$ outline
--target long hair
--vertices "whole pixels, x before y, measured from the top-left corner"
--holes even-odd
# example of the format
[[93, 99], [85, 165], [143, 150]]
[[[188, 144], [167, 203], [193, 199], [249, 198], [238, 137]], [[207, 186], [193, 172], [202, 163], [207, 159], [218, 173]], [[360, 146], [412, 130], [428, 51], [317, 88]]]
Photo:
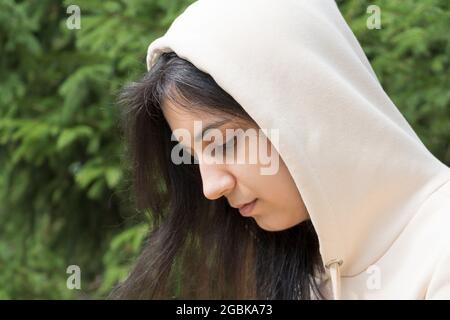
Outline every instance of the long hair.
[[192, 112], [202, 112], [227, 114], [251, 122], [251, 118], [245, 111], [230, 95], [220, 88], [210, 75], [201, 71], [189, 62], [172, 52], [162, 54], [153, 67], [143, 78], [124, 87], [120, 94], [119, 103], [123, 109], [122, 120], [132, 175], [136, 207], [151, 214], [152, 225], [139, 257], [126, 280], [115, 287], [108, 297], [116, 299], [299, 299], [322, 298], [316, 276], [323, 271], [319, 251], [318, 239], [310, 219], [286, 230], [271, 232], [261, 229], [253, 219], [243, 217], [222, 198], [212, 201], [203, 196], [200, 172], [197, 164], [174, 164], [171, 160], [170, 153], [176, 142], [171, 140], [171, 130], [161, 111], [161, 104], [165, 101], [172, 101]]

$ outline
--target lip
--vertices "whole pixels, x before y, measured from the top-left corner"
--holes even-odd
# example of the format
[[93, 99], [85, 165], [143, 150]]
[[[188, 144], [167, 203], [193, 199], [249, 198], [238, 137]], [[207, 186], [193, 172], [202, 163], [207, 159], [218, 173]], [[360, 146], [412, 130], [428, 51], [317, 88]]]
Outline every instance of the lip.
[[245, 216], [249, 216], [253, 210], [253, 209], [255, 206], [257, 199], [254, 199], [254, 200], [250, 202], [240, 206], [238, 206], [239, 211], [241, 215]]

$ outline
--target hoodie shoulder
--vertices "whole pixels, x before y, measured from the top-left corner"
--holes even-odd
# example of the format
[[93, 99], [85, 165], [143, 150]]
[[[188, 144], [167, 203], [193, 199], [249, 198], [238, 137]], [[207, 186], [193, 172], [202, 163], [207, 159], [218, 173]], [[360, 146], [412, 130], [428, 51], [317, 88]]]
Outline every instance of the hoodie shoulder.
[[429, 282], [425, 297], [427, 299], [450, 299], [450, 217], [450, 182], [448, 182], [434, 194], [433, 200], [437, 205], [438, 209], [436, 213], [433, 226], [430, 229], [437, 231], [435, 235], [437, 242], [435, 244], [439, 252], [439, 255], [437, 260]]
[[450, 248], [448, 245], [446, 251], [447, 252], [443, 252], [441, 257], [436, 265], [435, 269], [433, 273], [426, 292], [425, 299], [441, 300], [443, 299], [447, 300], [450, 299]]

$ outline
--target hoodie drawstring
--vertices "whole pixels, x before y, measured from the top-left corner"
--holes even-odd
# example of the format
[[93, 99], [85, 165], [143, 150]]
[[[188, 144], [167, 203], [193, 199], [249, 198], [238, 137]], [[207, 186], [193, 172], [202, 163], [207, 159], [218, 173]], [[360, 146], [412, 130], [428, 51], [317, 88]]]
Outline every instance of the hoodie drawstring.
[[328, 270], [329, 269], [332, 286], [332, 288], [333, 296], [334, 300], [340, 300], [341, 298], [341, 282], [340, 271], [340, 267], [343, 263], [343, 260], [333, 259], [328, 262], [325, 266]]

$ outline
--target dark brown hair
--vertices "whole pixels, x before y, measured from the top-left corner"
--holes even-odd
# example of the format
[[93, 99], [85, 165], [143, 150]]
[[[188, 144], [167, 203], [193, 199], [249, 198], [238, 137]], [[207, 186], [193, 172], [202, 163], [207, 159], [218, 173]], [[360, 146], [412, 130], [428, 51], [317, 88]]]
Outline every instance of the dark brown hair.
[[137, 208], [151, 212], [152, 226], [139, 257], [127, 279], [111, 292], [110, 299], [163, 299], [176, 298], [199, 299], [298, 299], [321, 298], [315, 276], [322, 271], [317, 235], [309, 220], [283, 231], [271, 232], [263, 230], [251, 219], [243, 217], [222, 198], [212, 201], [205, 198], [202, 192], [202, 183], [198, 165], [192, 164], [175, 165], [170, 158], [171, 149], [177, 142], [171, 140], [171, 131], [161, 111], [161, 104], [169, 100], [193, 112], [220, 113], [253, 122], [245, 111], [230, 95], [220, 88], [210, 75], [201, 71], [189, 62], [172, 52], [162, 54], [153, 67], [142, 79], [125, 87], [120, 96], [120, 104], [123, 108], [123, 122], [133, 179]]

